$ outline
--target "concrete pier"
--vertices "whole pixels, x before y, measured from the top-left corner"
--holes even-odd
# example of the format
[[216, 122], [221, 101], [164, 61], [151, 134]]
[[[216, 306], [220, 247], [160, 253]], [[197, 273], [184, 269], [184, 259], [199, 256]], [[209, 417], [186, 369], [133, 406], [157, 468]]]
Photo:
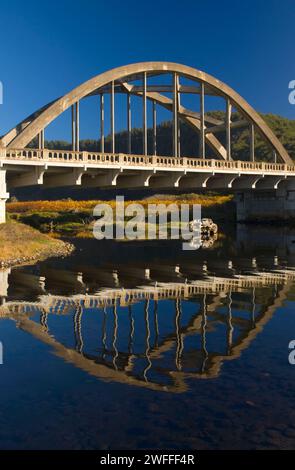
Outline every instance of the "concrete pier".
[[8, 199], [9, 195], [6, 190], [6, 170], [0, 170], [0, 223], [5, 223], [6, 219], [6, 200]]
[[269, 190], [249, 190], [241, 192], [237, 192], [235, 196], [237, 220], [239, 222], [259, 222], [276, 221], [280, 220], [285, 221], [295, 220], [295, 184], [289, 180], [287, 184], [279, 185], [277, 189]]

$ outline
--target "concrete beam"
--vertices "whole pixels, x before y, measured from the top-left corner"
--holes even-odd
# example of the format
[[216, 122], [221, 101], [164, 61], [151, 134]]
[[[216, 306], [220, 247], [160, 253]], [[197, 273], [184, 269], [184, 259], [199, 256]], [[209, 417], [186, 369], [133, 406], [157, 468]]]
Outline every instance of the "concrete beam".
[[117, 170], [108, 170], [106, 173], [102, 174], [93, 175], [89, 174], [84, 175], [82, 181], [82, 186], [85, 187], [91, 187], [95, 188], [96, 187], [103, 187], [116, 186], [117, 184], [117, 179], [118, 177], [122, 172], [121, 168]]
[[181, 179], [179, 183], [179, 187], [183, 189], [191, 188], [189, 189], [206, 188], [207, 186], [207, 181], [215, 174], [211, 173], [202, 173], [200, 174], [194, 174], [196, 175], [188, 174], [184, 175]]
[[148, 151], [148, 149], [147, 144], [148, 146], [147, 137], [147, 73], [143, 72], [143, 121], [143, 155], [147, 155]]
[[184, 175], [184, 172], [171, 172], [171, 173], [164, 175], [156, 175], [150, 178], [149, 181], [149, 186], [152, 188], [177, 188], [179, 187], [179, 183], [181, 179]]
[[256, 184], [256, 188], [257, 190], [262, 189], [277, 189], [280, 182], [285, 180], [286, 178], [287, 177], [279, 176], [265, 176], [265, 177], [259, 180]]
[[80, 186], [81, 184], [82, 177], [86, 170], [85, 168], [74, 168], [70, 171], [65, 173], [57, 173], [53, 174], [53, 173], [49, 174], [45, 173], [44, 182], [44, 187], [53, 187], [72, 186], [76, 186], [76, 185]]
[[104, 153], [105, 146], [104, 125], [105, 120], [104, 107], [104, 96], [102, 93], [100, 96], [100, 138], [101, 152]]
[[39, 166], [35, 166], [32, 171], [30, 171], [23, 173], [8, 180], [7, 183], [8, 187], [11, 188], [23, 187], [35, 185], [42, 185], [43, 183], [43, 179], [46, 168], [46, 166], [41, 167]]
[[208, 181], [206, 187], [209, 189], [223, 189], [232, 188], [232, 185], [235, 180], [239, 178], [239, 175], [229, 174], [225, 174], [223, 175], [216, 175], [211, 177]]
[[200, 125], [199, 146], [199, 154], [200, 158], [205, 158], [205, 100], [204, 102], [205, 94], [205, 87], [203, 81], [200, 86], [201, 87], [200, 100]]
[[157, 154], [157, 105], [156, 101], [153, 101], [153, 122], [153, 155], [156, 156]]
[[246, 176], [241, 176], [236, 180], [232, 182], [232, 189], [240, 189], [244, 190], [249, 189], [255, 189], [257, 182], [265, 176], [262, 175], [244, 175]]
[[142, 171], [142, 172], [132, 175], [126, 175], [125, 177], [124, 173], [121, 173], [118, 177], [116, 186], [119, 188], [128, 188], [130, 189], [140, 187], [149, 187], [149, 183], [150, 179], [155, 173], [154, 171]]

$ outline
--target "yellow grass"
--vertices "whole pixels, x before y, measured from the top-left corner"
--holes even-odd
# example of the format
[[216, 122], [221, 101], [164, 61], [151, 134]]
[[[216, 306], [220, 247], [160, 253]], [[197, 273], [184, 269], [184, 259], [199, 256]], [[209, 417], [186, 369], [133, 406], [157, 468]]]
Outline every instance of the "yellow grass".
[[54, 239], [47, 235], [43, 234], [36, 230], [26, 225], [11, 221], [4, 224], [0, 224], [0, 262], [3, 262], [25, 258], [27, 259], [32, 257], [39, 256], [41, 257], [50, 253], [60, 250], [64, 244], [62, 241]]
[[[98, 203], [107, 203], [114, 207], [116, 202], [115, 200], [108, 201], [98, 200], [82, 201], [66, 200], [48, 201], [43, 201], [12, 202], [7, 203], [7, 211], [10, 213], [18, 213], [51, 212], [65, 212], [89, 210], [90, 212]], [[224, 196], [210, 196], [200, 195], [184, 196], [178, 195], [174, 197], [162, 196], [161, 198], [153, 197], [146, 199], [129, 201], [125, 200], [125, 206], [132, 203], [140, 203], [144, 206], [151, 204], [163, 204], [168, 205], [172, 203], [181, 204], [200, 204], [205, 207], [224, 204], [228, 202], [232, 199], [232, 195]]]

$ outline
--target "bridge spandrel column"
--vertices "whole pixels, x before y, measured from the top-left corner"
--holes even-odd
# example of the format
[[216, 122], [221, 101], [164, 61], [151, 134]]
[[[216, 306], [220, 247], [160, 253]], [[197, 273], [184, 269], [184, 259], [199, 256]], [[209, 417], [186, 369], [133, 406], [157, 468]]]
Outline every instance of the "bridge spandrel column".
[[0, 223], [5, 223], [6, 219], [6, 201], [9, 197], [9, 193], [7, 192], [6, 183], [6, 170], [1, 169], [0, 172]]

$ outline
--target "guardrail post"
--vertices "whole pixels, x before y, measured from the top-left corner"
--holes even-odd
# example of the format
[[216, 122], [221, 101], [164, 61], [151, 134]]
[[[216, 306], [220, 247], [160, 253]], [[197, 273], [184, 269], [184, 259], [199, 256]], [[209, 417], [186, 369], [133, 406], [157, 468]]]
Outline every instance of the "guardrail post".
[[43, 149], [40, 153], [40, 155], [41, 159], [46, 160], [49, 158], [49, 151], [47, 149]]

